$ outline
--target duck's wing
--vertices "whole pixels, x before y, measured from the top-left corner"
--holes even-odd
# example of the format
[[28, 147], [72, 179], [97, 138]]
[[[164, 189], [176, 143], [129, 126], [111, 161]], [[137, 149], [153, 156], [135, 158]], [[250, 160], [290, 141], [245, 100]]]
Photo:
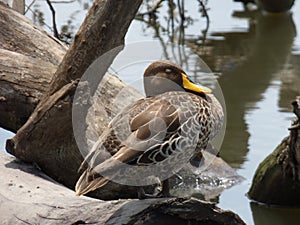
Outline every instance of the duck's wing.
[[[141, 100], [126, 108], [112, 120], [107, 131], [105, 131], [93, 148], [92, 152], [87, 156], [86, 161], [90, 167], [84, 171], [76, 185], [76, 193], [80, 195], [96, 189], [106, 184], [110, 178], [112, 178], [116, 172], [122, 170], [122, 167], [128, 163], [135, 164], [138, 160], [143, 161], [143, 164], [148, 163], [155, 163], [154, 160], [163, 160], [162, 158], [158, 159], [148, 157], [149, 153], [158, 149], [152, 146], [159, 146], [173, 133], [180, 127], [178, 113], [178, 108], [174, 107], [169, 101], [156, 97], [152, 97]], [[117, 150], [115, 153], [112, 149], [106, 150], [110, 146], [117, 146]]]

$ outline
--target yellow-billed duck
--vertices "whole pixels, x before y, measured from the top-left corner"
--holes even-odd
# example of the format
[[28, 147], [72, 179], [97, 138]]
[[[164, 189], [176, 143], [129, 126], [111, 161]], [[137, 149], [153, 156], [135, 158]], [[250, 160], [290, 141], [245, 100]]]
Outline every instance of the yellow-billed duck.
[[81, 195], [102, 187], [109, 181], [117, 182], [121, 184], [139, 186], [145, 186], [153, 183], [153, 177], [160, 181], [164, 181], [162, 189], [163, 195], [168, 195], [168, 184], [165, 180], [177, 172], [197, 154], [200, 150], [205, 149], [209, 141], [221, 128], [223, 121], [223, 111], [219, 102], [211, 93], [209, 88], [199, 86], [193, 83], [180, 66], [168, 61], [156, 61], [147, 68], [144, 74], [144, 83], [146, 98], [139, 100], [125, 108], [111, 121], [108, 127], [99, 138], [85, 159], [82, 166], [88, 166], [76, 183], [76, 194]]

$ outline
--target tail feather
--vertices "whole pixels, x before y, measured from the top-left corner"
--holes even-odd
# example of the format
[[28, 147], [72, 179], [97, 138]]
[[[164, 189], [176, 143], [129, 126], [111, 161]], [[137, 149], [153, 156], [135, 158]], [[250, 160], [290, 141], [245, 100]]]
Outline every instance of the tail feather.
[[[75, 190], [77, 195], [82, 195], [101, 187], [108, 183], [109, 179], [112, 180], [114, 176], [118, 174], [117, 172], [123, 170], [127, 162], [135, 158], [142, 153], [141, 151], [131, 150], [132, 149], [122, 148], [112, 157], [99, 164], [95, 164], [95, 155], [91, 154], [88, 155], [85, 160], [82, 164], [79, 170], [84, 169], [88, 162], [92, 160], [90, 167], [83, 172], [76, 184]], [[100, 176], [104, 175], [105, 177]]]
[[88, 177], [90, 176], [89, 172], [86, 170], [81, 176], [77, 182], [75, 187], [76, 195], [83, 195], [87, 193], [103, 186], [109, 182], [110, 181], [106, 178], [102, 177], [98, 177], [95, 179], [89, 181]]

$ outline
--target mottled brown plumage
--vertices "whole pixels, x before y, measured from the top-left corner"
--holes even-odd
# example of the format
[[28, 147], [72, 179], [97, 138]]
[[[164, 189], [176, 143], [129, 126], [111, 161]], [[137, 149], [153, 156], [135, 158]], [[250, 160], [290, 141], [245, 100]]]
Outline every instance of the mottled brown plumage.
[[86, 158], [84, 163], [88, 163], [88, 167], [81, 176], [76, 185], [76, 193], [79, 195], [87, 193], [104, 185], [110, 180], [124, 184], [131, 185], [149, 185], [148, 181], [153, 176], [163, 180], [175, 173], [180, 169], [196, 154], [199, 149], [204, 149], [209, 141], [222, 126], [223, 116], [222, 108], [216, 98], [211, 94], [209, 89], [204, 87], [199, 87], [191, 82], [187, 77], [184, 71], [176, 64], [166, 61], [158, 61], [151, 64], [146, 70], [144, 74], [144, 84], [147, 97], [136, 102], [130, 105], [120, 112], [111, 122], [108, 127], [103, 133]]

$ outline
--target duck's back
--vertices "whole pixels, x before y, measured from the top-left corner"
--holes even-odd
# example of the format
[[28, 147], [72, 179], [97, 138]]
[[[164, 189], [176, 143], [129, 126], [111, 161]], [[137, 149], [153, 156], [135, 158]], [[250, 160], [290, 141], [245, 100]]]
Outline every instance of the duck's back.
[[97, 165], [118, 152], [122, 147], [136, 152], [126, 159], [124, 163], [139, 164], [143, 165], [155, 163], [162, 161], [175, 152], [181, 152], [186, 155], [187, 162], [196, 149], [204, 148], [212, 135], [217, 132], [212, 130], [220, 127], [222, 115], [212, 115], [215, 113], [219, 114], [218, 110], [215, 110], [208, 99], [186, 92], [168, 92], [160, 95], [139, 100], [125, 108], [112, 120], [108, 128], [99, 138], [93, 149], [91, 166]]

